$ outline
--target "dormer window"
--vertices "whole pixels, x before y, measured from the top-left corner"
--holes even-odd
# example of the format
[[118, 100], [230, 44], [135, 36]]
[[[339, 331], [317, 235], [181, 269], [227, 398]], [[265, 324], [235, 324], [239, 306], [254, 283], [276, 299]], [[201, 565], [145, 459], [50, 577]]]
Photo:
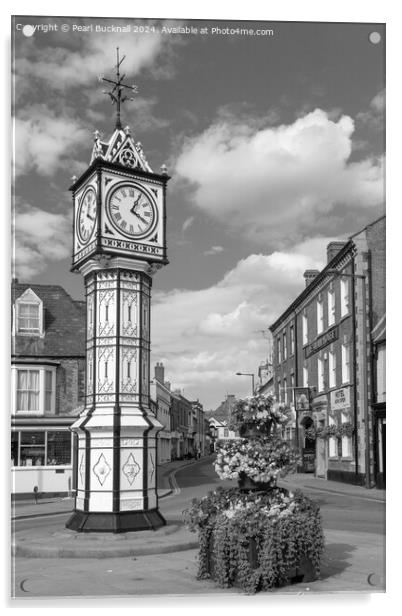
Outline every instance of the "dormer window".
[[41, 300], [31, 289], [27, 289], [15, 302], [14, 311], [14, 334], [36, 336], [43, 336], [43, 304]]

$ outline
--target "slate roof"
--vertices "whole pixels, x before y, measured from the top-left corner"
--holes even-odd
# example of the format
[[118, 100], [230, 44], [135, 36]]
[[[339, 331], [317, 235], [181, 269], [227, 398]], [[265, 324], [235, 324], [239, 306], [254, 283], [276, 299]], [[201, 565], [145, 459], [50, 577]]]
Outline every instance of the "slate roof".
[[44, 285], [13, 282], [11, 293], [12, 305], [29, 288], [43, 301], [44, 317], [44, 337], [21, 335], [12, 336], [12, 353], [14, 357], [85, 357], [86, 319], [85, 302], [75, 300], [59, 285]]

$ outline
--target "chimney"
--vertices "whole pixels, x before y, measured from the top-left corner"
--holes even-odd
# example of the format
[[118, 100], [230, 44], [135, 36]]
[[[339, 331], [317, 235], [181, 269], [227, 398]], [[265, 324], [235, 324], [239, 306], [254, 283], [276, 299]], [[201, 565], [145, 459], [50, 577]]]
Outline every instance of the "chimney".
[[306, 270], [303, 275], [305, 280], [305, 283], [306, 287], [314, 280], [316, 276], [320, 273], [319, 270]]
[[164, 367], [162, 362], [157, 362], [154, 369], [155, 379], [159, 382], [163, 384], [164, 384]]
[[341, 249], [345, 246], [346, 242], [344, 241], [332, 241], [334, 242], [330, 242], [327, 246], [327, 264], [331, 262], [334, 257], [338, 254]]

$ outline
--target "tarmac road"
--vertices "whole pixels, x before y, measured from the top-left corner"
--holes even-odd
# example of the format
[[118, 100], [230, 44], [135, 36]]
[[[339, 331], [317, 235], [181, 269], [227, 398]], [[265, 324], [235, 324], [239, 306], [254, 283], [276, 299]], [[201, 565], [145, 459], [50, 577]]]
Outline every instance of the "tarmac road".
[[[196, 581], [197, 561], [197, 549], [182, 552], [123, 558], [88, 559], [27, 558], [17, 557], [14, 562], [12, 595], [18, 598], [61, 596], [119, 597], [161, 595], [181, 595], [242, 594], [238, 589], [219, 589], [212, 580]], [[300, 584], [276, 591], [281, 593], [320, 592], [383, 592], [385, 583], [384, 578], [385, 504], [360, 494], [334, 494], [318, 488], [306, 488], [302, 490], [320, 503], [326, 539], [326, 550], [322, 563], [321, 578], [306, 587]], [[181, 521], [181, 511], [190, 504], [192, 498], [202, 496], [219, 485], [230, 486], [233, 482], [222, 482], [216, 477], [209, 457], [179, 470], [174, 474], [178, 489], [173, 494], [160, 500], [160, 510], [169, 521]], [[62, 529], [70, 513], [15, 521], [15, 530], [47, 528]]]

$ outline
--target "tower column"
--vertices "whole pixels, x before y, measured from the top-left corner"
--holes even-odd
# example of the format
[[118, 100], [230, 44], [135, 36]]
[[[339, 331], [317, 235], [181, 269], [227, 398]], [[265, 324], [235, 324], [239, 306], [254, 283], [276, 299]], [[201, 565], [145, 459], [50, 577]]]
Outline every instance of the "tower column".
[[66, 524], [69, 529], [86, 532], [94, 531], [119, 532], [159, 528], [166, 522], [159, 512], [156, 479], [156, 434], [163, 427], [150, 410], [149, 375], [150, 365], [150, 309], [152, 281], [148, 263], [117, 257], [110, 260], [106, 268], [92, 258], [79, 268], [85, 277], [87, 305], [86, 374], [86, 404], [83, 412], [71, 428], [78, 436], [77, 492], [74, 512]]

